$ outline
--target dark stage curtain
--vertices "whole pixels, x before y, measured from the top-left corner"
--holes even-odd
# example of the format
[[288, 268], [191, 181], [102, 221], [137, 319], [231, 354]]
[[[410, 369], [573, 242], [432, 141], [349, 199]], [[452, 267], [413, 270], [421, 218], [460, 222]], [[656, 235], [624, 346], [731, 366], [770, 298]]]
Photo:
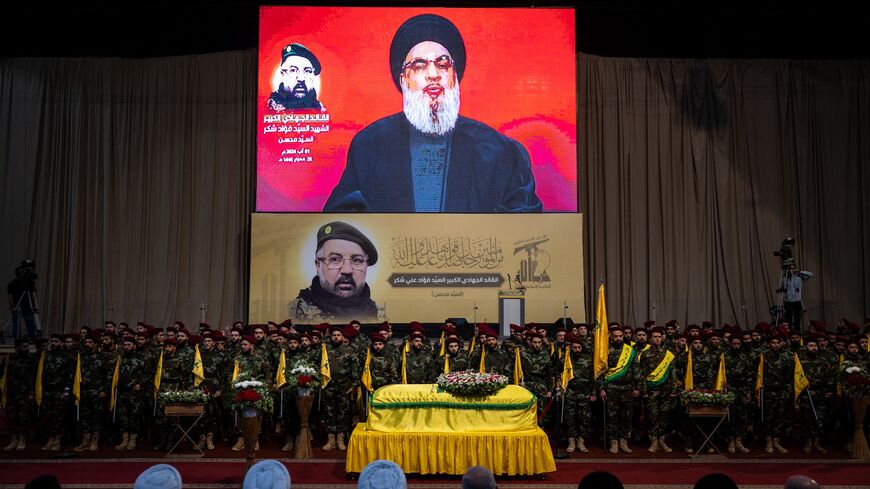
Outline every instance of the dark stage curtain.
[[[868, 314], [870, 199], [862, 193], [870, 185], [870, 61], [827, 61], [610, 59], [578, 55], [580, 189], [584, 219], [587, 310], [591, 319], [599, 275], [606, 277], [609, 317], [635, 325], [647, 319], [750, 323], [766, 319], [781, 270], [773, 253], [786, 235], [795, 236], [798, 265], [816, 274], [803, 291], [809, 317], [832, 321], [843, 316], [859, 322]], [[43, 321], [51, 332], [76, 330], [81, 324], [99, 325], [104, 319], [148, 321], [161, 326], [174, 319], [196, 324], [204, 302], [207, 322], [222, 324], [246, 315], [247, 302], [248, 223], [254, 196], [256, 54], [252, 51], [141, 60], [25, 58], [0, 59], [0, 230], [0, 271], [11, 280], [16, 263], [27, 256], [37, 260]]]
[[697, 322], [704, 320], [755, 325], [756, 321], [769, 320], [768, 307], [778, 299], [775, 291], [782, 271], [774, 252], [787, 235], [798, 240], [794, 249], [798, 266], [815, 274], [802, 290], [806, 316], [832, 322], [844, 316], [860, 324], [870, 309], [870, 235], [870, 197], [863, 192], [870, 188], [870, 61], [611, 59], [582, 55], [578, 56], [579, 130], [582, 208], [585, 215], [587, 311], [593, 311], [594, 291], [601, 275], [605, 276], [609, 317], [635, 325], [651, 319]]
[[247, 304], [246, 283], [249, 214], [253, 209], [256, 59], [254, 50], [205, 55], [146, 59], [78, 59], [26, 58], [0, 60], [0, 174], [2, 234], [0, 276], [12, 280], [15, 266], [25, 257], [35, 258], [40, 276], [38, 287], [43, 324], [50, 332], [75, 331], [82, 325], [100, 326], [104, 320], [146, 321], [163, 327], [176, 318], [194, 325], [199, 322], [203, 305], [212, 324], [242, 318]]

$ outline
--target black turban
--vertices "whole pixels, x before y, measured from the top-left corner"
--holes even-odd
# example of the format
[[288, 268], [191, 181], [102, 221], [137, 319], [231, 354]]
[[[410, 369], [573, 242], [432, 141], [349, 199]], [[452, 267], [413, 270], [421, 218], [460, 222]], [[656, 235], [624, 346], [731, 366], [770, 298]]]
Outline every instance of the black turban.
[[461, 81], [464, 72], [466, 60], [466, 52], [462, 37], [455, 25], [446, 18], [433, 14], [422, 14], [406, 20], [397, 30], [390, 47], [390, 67], [393, 80], [397, 88], [401, 91], [400, 77], [407, 54], [413, 47], [422, 42], [427, 41], [437, 42], [446, 48], [452, 58], [457, 78]]

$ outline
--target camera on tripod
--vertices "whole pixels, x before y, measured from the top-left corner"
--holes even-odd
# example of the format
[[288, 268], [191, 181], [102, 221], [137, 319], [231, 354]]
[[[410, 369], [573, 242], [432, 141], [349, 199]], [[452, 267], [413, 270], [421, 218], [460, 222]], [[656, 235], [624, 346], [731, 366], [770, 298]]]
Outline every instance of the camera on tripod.
[[21, 263], [15, 270], [16, 279], [17, 278], [24, 284], [24, 288], [28, 291], [35, 291], [36, 282], [38, 275], [36, 271], [35, 262], [29, 259], [25, 259]]
[[780, 249], [774, 252], [774, 256], [779, 257], [782, 270], [786, 270], [795, 263], [792, 248], [795, 243], [795, 239], [792, 237], [787, 237], [782, 242]]

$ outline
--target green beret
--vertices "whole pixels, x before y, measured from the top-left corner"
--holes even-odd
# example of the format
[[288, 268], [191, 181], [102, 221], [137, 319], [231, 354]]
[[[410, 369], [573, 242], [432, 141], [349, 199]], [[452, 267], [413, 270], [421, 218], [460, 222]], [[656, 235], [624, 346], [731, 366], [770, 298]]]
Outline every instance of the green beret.
[[316, 249], [320, 249], [327, 240], [338, 239], [349, 241], [358, 244], [363, 250], [367, 256], [367, 263], [370, 267], [377, 262], [378, 256], [376, 248], [370, 240], [352, 225], [339, 221], [335, 221], [323, 225], [319, 229], [317, 235], [317, 245]]

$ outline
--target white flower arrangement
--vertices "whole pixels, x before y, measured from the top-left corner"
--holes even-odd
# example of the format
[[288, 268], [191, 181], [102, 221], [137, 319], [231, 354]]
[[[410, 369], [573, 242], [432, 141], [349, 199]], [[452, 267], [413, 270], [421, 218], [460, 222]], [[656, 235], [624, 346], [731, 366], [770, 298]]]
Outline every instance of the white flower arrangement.
[[320, 373], [312, 367], [303, 364], [299, 364], [294, 367], [290, 370], [290, 374], [297, 375], [308, 375], [315, 376]]
[[240, 382], [234, 384], [235, 389], [243, 389], [260, 387], [264, 386], [262, 382], [254, 380], [249, 380]]
[[855, 366], [850, 366], [845, 369], [845, 372], [849, 374], [856, 374], [862, 371], [861, 367]]

